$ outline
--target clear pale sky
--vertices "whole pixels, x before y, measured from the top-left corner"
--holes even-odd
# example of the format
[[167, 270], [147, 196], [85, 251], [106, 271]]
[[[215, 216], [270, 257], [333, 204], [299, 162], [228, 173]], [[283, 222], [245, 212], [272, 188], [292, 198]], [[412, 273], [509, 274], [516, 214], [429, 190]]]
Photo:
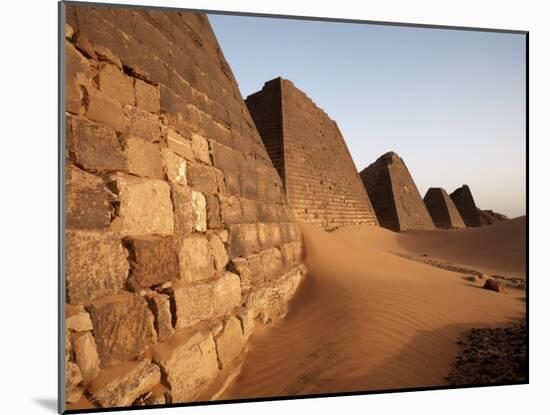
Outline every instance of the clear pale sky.
[[265, 81], [281, 76], [292, 81], [338, 123], [357, 168], [361, 170], [386, 151], [394, 150], [404, 159], [423, 197], [429, 187], [443, 187], [450, 193], [464, 183], [470, 186], [478, 207], [497, 211], [513, 217], [526, 214], [525, 55], [525, 35], [327, 22], [290, 20], [270, 18], [208, 15], [223, 51], [237, 79], [243, 98], [261, 89]]

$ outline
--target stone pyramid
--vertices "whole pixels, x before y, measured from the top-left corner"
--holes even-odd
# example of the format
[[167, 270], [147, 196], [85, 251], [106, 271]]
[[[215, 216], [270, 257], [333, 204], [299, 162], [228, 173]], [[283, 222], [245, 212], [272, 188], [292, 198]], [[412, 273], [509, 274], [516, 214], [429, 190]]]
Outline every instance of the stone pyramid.
[[434, 224], [412, 178], [403, 160], [394, 152], [388, 152], [380, 157], [373, 163], [359, 173], [374, 208], [380, 226], [396, 231], [400, 231], [416, 229], [435, 229]]
[[377, 224], [377, 220], [367, 194], [364, 189], [343, 137], [336, 123], [309, 98], [290, 81], [281, 78], [277, 78], [265, 83], [261, 90], [249, 96], [246, 101], [249, 110], [260, 133], [269, 155], [281, 177], [288, 200], [292, 206], [298, 220], [313, 224], [328, 230], [347, 225], [368, 224]]
[[482, 225], [480, 215], [469, 187], [466, 185], [462, 185], [464, 186], [458, 188], [450, 194], [451, 199], [452, 199], [461, 215], [464, 222], [466, 226], [471, 227], [478, 227]]
[[429, 188], [424, 198], [425, 204], [436, 227], [449, 229], [452, 228], [464, 228], [465, 225], [461, 216], [454, 203], [445, 190], [441, 188]]
[[[231, 70], [222, 53], [206, 15], [173, 11], [61, 2], [64, 26], [65, 98], [66, 181], [65, 290], [66, 304], [65, 358], [66, 368], [65, 401], [70, 405], [66, 409], [172, 403], [211, 399], [228, 380], [234, 378], [242, 362], [242, 352], [257, 319], [266, 322], [285, 314], [285, 308], [303, 276], [301, 236], [281, 182], [243, 100]], [[90, 389], [91, 383], [116, 366], [108, 382]]]

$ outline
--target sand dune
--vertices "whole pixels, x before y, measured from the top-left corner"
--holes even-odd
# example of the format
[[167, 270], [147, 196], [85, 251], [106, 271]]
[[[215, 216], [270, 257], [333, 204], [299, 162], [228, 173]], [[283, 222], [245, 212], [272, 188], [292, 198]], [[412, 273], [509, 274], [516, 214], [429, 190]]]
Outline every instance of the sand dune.
[[[224, 399], [371, 390], [444, 385], [457, 351], [456, 340], [460, 333], [473, 327], [490, 326], [523, 319], [525, 311], [525, 292], [509, 288], [505, 294], [484, 290], [477, 284], [464, 280], [462, 275], [409, 260], [390, 253], [396, 251], [427, 252], [497, 269], [521, 270], [521, 258], [490, 261], [475, 255], [474, 242], [506, 245], [505, 238], [518, 239], [519, 220], [507, 226], [494, 225], [486, 228], [460, 231], [439, 231], [398, 234], [376, 227], [349, 227], [330, 234], [309, 225], [302, 225], [309, 273], [291, 304], [287, 318], [270, 327], [259, 327], [251, 340], [242, 373], [219, 399]], [[511, 247], [507, 254], [518, 250]]]

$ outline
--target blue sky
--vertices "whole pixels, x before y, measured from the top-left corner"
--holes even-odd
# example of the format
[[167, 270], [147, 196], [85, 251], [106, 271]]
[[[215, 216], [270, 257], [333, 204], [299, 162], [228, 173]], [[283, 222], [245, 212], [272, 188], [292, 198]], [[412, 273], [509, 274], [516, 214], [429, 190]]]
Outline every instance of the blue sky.
[[525, 35], [327, 22], [303, 21], [269, 18], [210, 15], [210, 20], [223, 51], [237, 79], [243, 98], [260, 89], [265, 81], [281, 76], [292, 81], [322, 108], [338, 123], [357, 167], [360, 171], [382, 154], [393, 149], [404, 159], [422, 195], [431, 187], [444, 187], [449, 193], [463, 184], [469, 184], [479, 208], [495, 210], [513, 217], [525, 214], [526, 177], [525, 164]]

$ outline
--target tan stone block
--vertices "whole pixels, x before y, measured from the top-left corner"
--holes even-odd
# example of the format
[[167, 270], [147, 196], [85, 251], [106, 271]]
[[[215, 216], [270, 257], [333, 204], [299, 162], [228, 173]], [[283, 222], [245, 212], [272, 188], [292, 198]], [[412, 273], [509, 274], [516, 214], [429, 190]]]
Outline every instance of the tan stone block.
[[192, 147], [195, 158], [206, 164], [211, 164], [209, 152], [209, 148], [208, 141], [202, 136], [198, 134], [192, 134]]
[[205, 193], [218, 193], [218, 183], [215, 169], [214, 168], [197, 163], [189, 163], [187, 175], [188, 179], [189, 186], [198, 191]]
[[196, 191], [192, 191], [192, 204], [195, 222], [195, 231], [202, 232], [206, 231], [207, 227], [206, 201], [205, 196], [201, 193]]
[[280, 276], [282, 272], [283, 268], [282, 262], [281, 253], [277, 248], [271, 248], [261, 252], [262, 261], [265, 279], [270, 280], [274, 279]]
[[140, 108], [146, 111], [154, 113], [158, 113], [160, 110], [160, 96], [158, 88], [139, 79], [135, 79], [135, 85], [136, 105]]
[[65, 38], [67, 39], [71, 39], [75, 33], [73, 27], [68, 24], [65, 24]]
[[128, 127], [127, 131], [128, 135], [137, 137], [154, 142], [159, 141], [160, 137], [160, 121], [158, 115], [152, 114], [146, 111], [144, 111], [134, 106], [126, 105], [124, 108], [124, 112], [128, 119]]
[[106, 63], [101, 65], [98, 76], [99, 90], [107, 96], [116, 100], [123, 105], [134, 105], [135, 99], [133, 79], [124, 74], [121, 70], [114, 65], [109, 63]]
[[228, 272], [226, 272], [221, 278], [215, 281], [213, 288], [213, 311], [215, 316], [220, 316], [228, 313], [232, 309], [241, 304], [241, 286], [239, 277], [235, 274]]
[[112, 226], [117, 231], [124, 235], [169, 235], [174, 233], [174, 220], [173, 209], [170, 194], [170, 187], [166, 182], [153, 179], [142, 179], [120, 174], [116, 174], [110, 178], [118, 195], [119, 201], [119, 207], [118, 216]]
[[242, 218], [242, 212], [241, 203], [239, 198], [235, 196], [225, 196], [220, 194], [219, 196], [221, 212], [222, 220], [223, 223], [228, 225], [233, 224], [240, 223]]
[[111, 221], [111, 216], [114, 210], [112, 204], [115, 198], [105, 185], [102, 178], [86, 172], [73, 165], [69, 165], [67, 170], [66, 183], [66, 224], [67, 228], [76, 229], [107, 229]]
[[170, 150], [165, 148], [164, 147], [161, 151], [165, 171], [169, 181], [183, 186], [187, 186], [187, 161], [180, 157]]
[[86, 332], [82, 333], [79, 333], [73, 336], [73, 344], [76, 362], [81, 370], [82, 376], [85, 382], [89, 382], [96, 378], [99, 372], [99, 358], [94, 337], [91, 332]]
[[128, 166], [128, 172], [143, 177], [161, 179], [163, 178], [163, 165], [160, 150], [158, 144], [134, 137], [129, 137], [126, 141], [127, 160]]
[[81, 87], [89, 84], [94, 75], [94, 71], [89, 62], [70, 42], [65, 42], [65, 53], [66, 86], [65, 101], [65, 110], [75, 114], [80, 114], [84, 111], [83, 102], [83, 95]]
[[192, 233], [195, 227], [195, 219], [192, 201], [192, 193], [189, 188], [175, 184], [171, 184], [171, 194], [174, 207], [175, 232], [177, 235], [186, 236]]
[[68, 403], [73, 403], [78, 401], [82, 397], [83, 391], [82, 387], [78, 385], [80, 385], [83, 381], [81, 373], [79, 367], [75, 363], [71, 362], [66, 362], [65, 368], [66, 390], [66, 394], [65, 401]]
[[220, 206], [218, 196], [219, 195], [211, 194], [206, 196], [206, 205], [207, 225], [208, 229], [219, 229], [221, 226], [221, 217]]
[[222, 368], [226, 367], [228, 364], [240, 354], [244, 345], [244, 339], [240, 321], [236, 317], [231, 316], [226, 323], [222, 331], [216, 339], [216, 347], [219, 361]]
[[118, 57], [108, 48], [103, 45], [98, 44], [94, 44], [94, 47], [98, 60], [111, 63], [121, 70], [123, 70], [122, 63]]
[[213, 313], [213, 290], [211, 284], [201, 284], [192, 286], [176, 286], [172, 288], [172, 295], [174, 299], [176, 318], [176, 330], [191, 326], [201, 321], [210, 319]]
[[169, 337], [174, 333], [174, 329], [172, 325], [172, 316], [170, 308], [170, 298], [168, 295], [156, 293], [149, 297], [149, 303], [155, 317], [155, 325], [158, 335], [158, 340], [163, 341]]
[[145, 288], [158, 285], [170, 280], [175, 279], [179, 276], [179, 270], [177, 252], [172, 238], [168, 237], [163, 238], [146, 236], [140, 237], [128, 238], [123, 242], [128, 250], [132, 277], [136, 280], [140, 287]]
[[231, 270], [235, 272], [239, 275], [241, 283], [241, 289], [244, 290], [249, 289], [252, 282], [252, 273], [247, 259], [243, 258], [233, 258], [231, 261]]
[[86, 117], [93, 121], [103, 124], [114, 129], [119, 132], [124, 132], [128, 125], [128, 120], [126, 117], [121, 104], [114, 99], [109, 97], [101, 92], [92, 87], [88, 87], [86, 90], [88, 94], [88, 105], [86, 113]]
[[251, 275], [251, 282], [254, 284], [259, 284], [265, 281], [265, 272], [263, 258], [261, 254], [258, 254], [252, 254], [247, 257], [248, 265]]
[[92, 330], [93, 328], [89, 313], [82, 311], [78, 311], [77, 313], [66, 318], [66, 328], [73, 331], [80, 332]]
[[67, 300], [69, 304], [82, 304], [87, 303], [99, 297], [116, 293], [120, 291], [128, 274], [127, 252], [123, 247], [119, 239], [110, 233], [83, 231], [74, 231], [66, 230], [66, 245], [67, 249], [66, 266]]
[[88, 308], [93, 323], [96, 342], [102, 366], [112, 365], [114, 363], [130, 359], [158, 340], [154, 327], [154, 318], [145, 300], [139, 296], [127, 293], [117, 295], [103, 298], [92, 303]]
[[229, 252], [231, 257], [246, 256], [259, 251], [259, 245], [257, 228], [256, 224], [243, 224], [239, 225], [229, 225]]
[[118, 368], [113, 368], [112, 373], [105, 374], [105, 381], [100, 377], [90, 389], [90, 393], [95, 401], [103, 408], [112, 408], [130, 406], [137, 399], [148, 392], [161, 381], [161, 372], [158, 366], [148, 361], [140, 361], [123, 364]]
[[217, 235], [210, 235], [209, 240], [216, 270], [220, 271], [224, 269], [228, 262], [228, 256], [224, 244], [221, 240]]
[[166, 378], [171, 390], [172, 403], [190, 402], [196, 399], [199, 395], [216, 377], [218, 373], [218, 366], [216, 354], [216, 348], [212, 336], [209, 334], [205, 336], [196, 335], [188, 341], [179, 343], [172, 351], [169, 356], [161, 356], [155, 359], [166, 374]]
[[242, 223], [254, 223], [258, 221], [257, 204], [255, 201], [243, 198], [241, 199], [242, 215]]
[[167, 127], [165, 135], [168, 148], [174, 152], [178, 155], [189, 161], [194, 161], [194, 153], [193, 153], [191, 141], [182, 136], [172, 129], [168, 128]]
[[214, 264], [214, 260], [212, 256], [210, 245], [206, 236], [198, 235], [192, 235], [182, 241], [179, 255], [180, 277], [183, 281], [190, 282], [195, 282], [211, 278], [215, 271]]
[[127, 167], [126, 158], [123, 147], [118, 138], [115, 131], [111, 128], [79, 118], [73, 118], [72, 123], [72, 132], [71, 136], [68, 140], [68, 145], [71, 150], [72, 155], [80, 166], [88, 170], [102, 172], [106, 172], [118, 170], [125, 171]]
[[245, 307], [241, 307], [236, 314], [237, 318], [240, 320], [242, 328], [244, 341], [246, 342], [252, 334], [254, 330], [255, 326], [255, 319], [253, 311], [250, 309]]

